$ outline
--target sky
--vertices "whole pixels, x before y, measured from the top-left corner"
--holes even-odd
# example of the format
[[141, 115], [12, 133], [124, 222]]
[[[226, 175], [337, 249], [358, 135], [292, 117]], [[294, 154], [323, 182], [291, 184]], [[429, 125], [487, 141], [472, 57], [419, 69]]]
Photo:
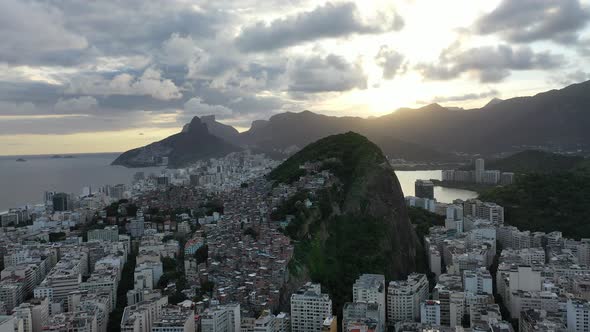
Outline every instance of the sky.
[[301, 0], [124, 0], [0, 0], [0, 155], [12, 155], [122, 151], [147, 144], [175, 133], [194, 116], [214, 114], [218, 121], [231, 125], [242, 131], [247, 130], [253, 120], [266, 119], [277, 113], [308, 110], [328, 115], [369, 117], [391, 113], [401, 107], [419, 107], [435, 102], [447, 107], [479, 108], [491, 99], [530, 95], [590, 79], [590, 0], [421, 0], [323, 1]]

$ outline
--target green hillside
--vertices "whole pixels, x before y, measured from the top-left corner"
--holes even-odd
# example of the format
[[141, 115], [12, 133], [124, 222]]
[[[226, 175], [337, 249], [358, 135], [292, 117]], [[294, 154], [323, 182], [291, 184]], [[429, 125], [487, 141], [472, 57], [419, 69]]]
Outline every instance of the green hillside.
[[[288, 214], [296, 216], [283, 231], [296, 243], [294, 256], [289, 265], [290, 273], [298, 280], [310, 280], [321, 283], [323, 288], [331, 295], [336, 313], [340, 312], [344, 303], [351, 300], [351, 286], [361, 273], [377, 273], [386, 275], [388, 279], [397, 278], [416, 270], [416, 258], [422, 247], [409, 220], [400, 184], [379, 148], [361, 135], [351, 132], [327, 137], [309, 145], [284, 162], [268, 176], [272, 180], [287, 183], [295, 182], [304, 172], [299, 166], [309, 162], [321, 162], [320, 169], [329, 171], [339, 179], [330, 186], [319, 191], [314, 195], [303, 190], [277, 208], [271, 216], [274, 220], [281, 220]], [[313, 202], [313, 207], [307, 208], [303, 202], [307, 198]]]
[[491, 161], [486, 165], [486, 169], [496, 169], [505, 172], [512, 172], [520, 174], [531, 173], [557, 173], [570, 171], [578, 164], [584, 161], [584, 158], [579, 156], [570, 156], [548, 152], [535, 150], [526, 150], [502, 159]]
[[550, 232], [555, 231], [562, 231], [564, 236], [578, 238], [590, 237], [590, 193], [590, 176], [575, 172], [566, 172], [551, 174], [530, 174], [519, 176], [515, 184], [508, 186], [496, 188], [481, 195], [482, 200], [495, 202], [505, 207], [505, 216], [506, 222], [523, 230]]

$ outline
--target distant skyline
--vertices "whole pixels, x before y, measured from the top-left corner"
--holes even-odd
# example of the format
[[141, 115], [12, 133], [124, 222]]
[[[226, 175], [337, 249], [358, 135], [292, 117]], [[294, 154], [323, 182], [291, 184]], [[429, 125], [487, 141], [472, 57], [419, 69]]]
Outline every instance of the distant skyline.
[[0, 6], [0, 155], [12, 155], [125, 151], [163, 138], [177, 132], [193, 116], [215, 114], [218, 120], [244, 131], [257, 119], [266, 119], [279, 112], [308, 110], [325, 115], [366, 117], [387, 114], [401, 107], [420, 107], [433, 102], [446, 106], [479, 108], [495, 97], [503, 99], [537, 93], [590, 79], [590, 0], [450, 0], [446, 1], [410, 0], [389, 1], [229, 0], [82, 1], [78, 0], [2, 0]]

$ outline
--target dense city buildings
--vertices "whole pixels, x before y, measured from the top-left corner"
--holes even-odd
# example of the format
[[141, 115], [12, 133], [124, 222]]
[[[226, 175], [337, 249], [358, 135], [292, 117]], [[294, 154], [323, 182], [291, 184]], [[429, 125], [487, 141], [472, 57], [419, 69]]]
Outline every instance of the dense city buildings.
[[[2, 216], [3, 226], [0, 237], [3, 268], [0, 272], [0, 313], [9, 317], [2, 322], [14, 332], [68, 331], [107, 332], [115, 323], [125, 332], [175, 332], [216, 331], [237, 332], [337, 331], [339, 322], [343, 331], [449, 331], [462, 329], [476, 331], [512, 331], [512, 324], [524, 331], [585, 331], [590, 297], [590, 239], [565, 239], [560, 232], [531, 232], [508, 225], [503, 207], [493, 202], [472, 199], [441, 203], [432, 198], [432, 181], [416, 181], [417, 197], [406, 196], [406, 205], [422, 208], [440, 216], [440, 224], [429, 228], [423, 240], [429, 272], [411, 273], [402, 280], [389, 280], [382, 274], [360, 273], [350, 287], [350, 300], [336, 311], [330, 293], [319, 284], [293, 278], [289, 266], [297, 244], [284, 233], [295, 216], [271, 217], [278, 206], [304, 189], [310, 194], [298, 204], [312, 209], [317, 203], [316, 193], [334, 180], [328, 171], [315, 172], [289, 185], [274, 186], [262, 176], [277, 163], [249, 152], [200, 162], [183, 169], [167, 169], [158, 174], [137, 173], [131, 185], [105, 186], [94, 192], [88, 186], [79, 196], [54, 193], [46, 193], [45, 205], [9, 211]], [[492, 175], [478, 162], [482, 183]], [[116, 323], [111, 317], [122, 317]]]

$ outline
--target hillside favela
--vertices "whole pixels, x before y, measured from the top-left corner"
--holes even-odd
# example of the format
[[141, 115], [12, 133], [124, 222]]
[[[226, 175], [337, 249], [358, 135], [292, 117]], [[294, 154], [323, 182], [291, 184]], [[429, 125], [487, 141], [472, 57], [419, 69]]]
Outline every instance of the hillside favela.
[[590, 332], [590, 0], [256, 0], [0, 0], [0, 332]]

